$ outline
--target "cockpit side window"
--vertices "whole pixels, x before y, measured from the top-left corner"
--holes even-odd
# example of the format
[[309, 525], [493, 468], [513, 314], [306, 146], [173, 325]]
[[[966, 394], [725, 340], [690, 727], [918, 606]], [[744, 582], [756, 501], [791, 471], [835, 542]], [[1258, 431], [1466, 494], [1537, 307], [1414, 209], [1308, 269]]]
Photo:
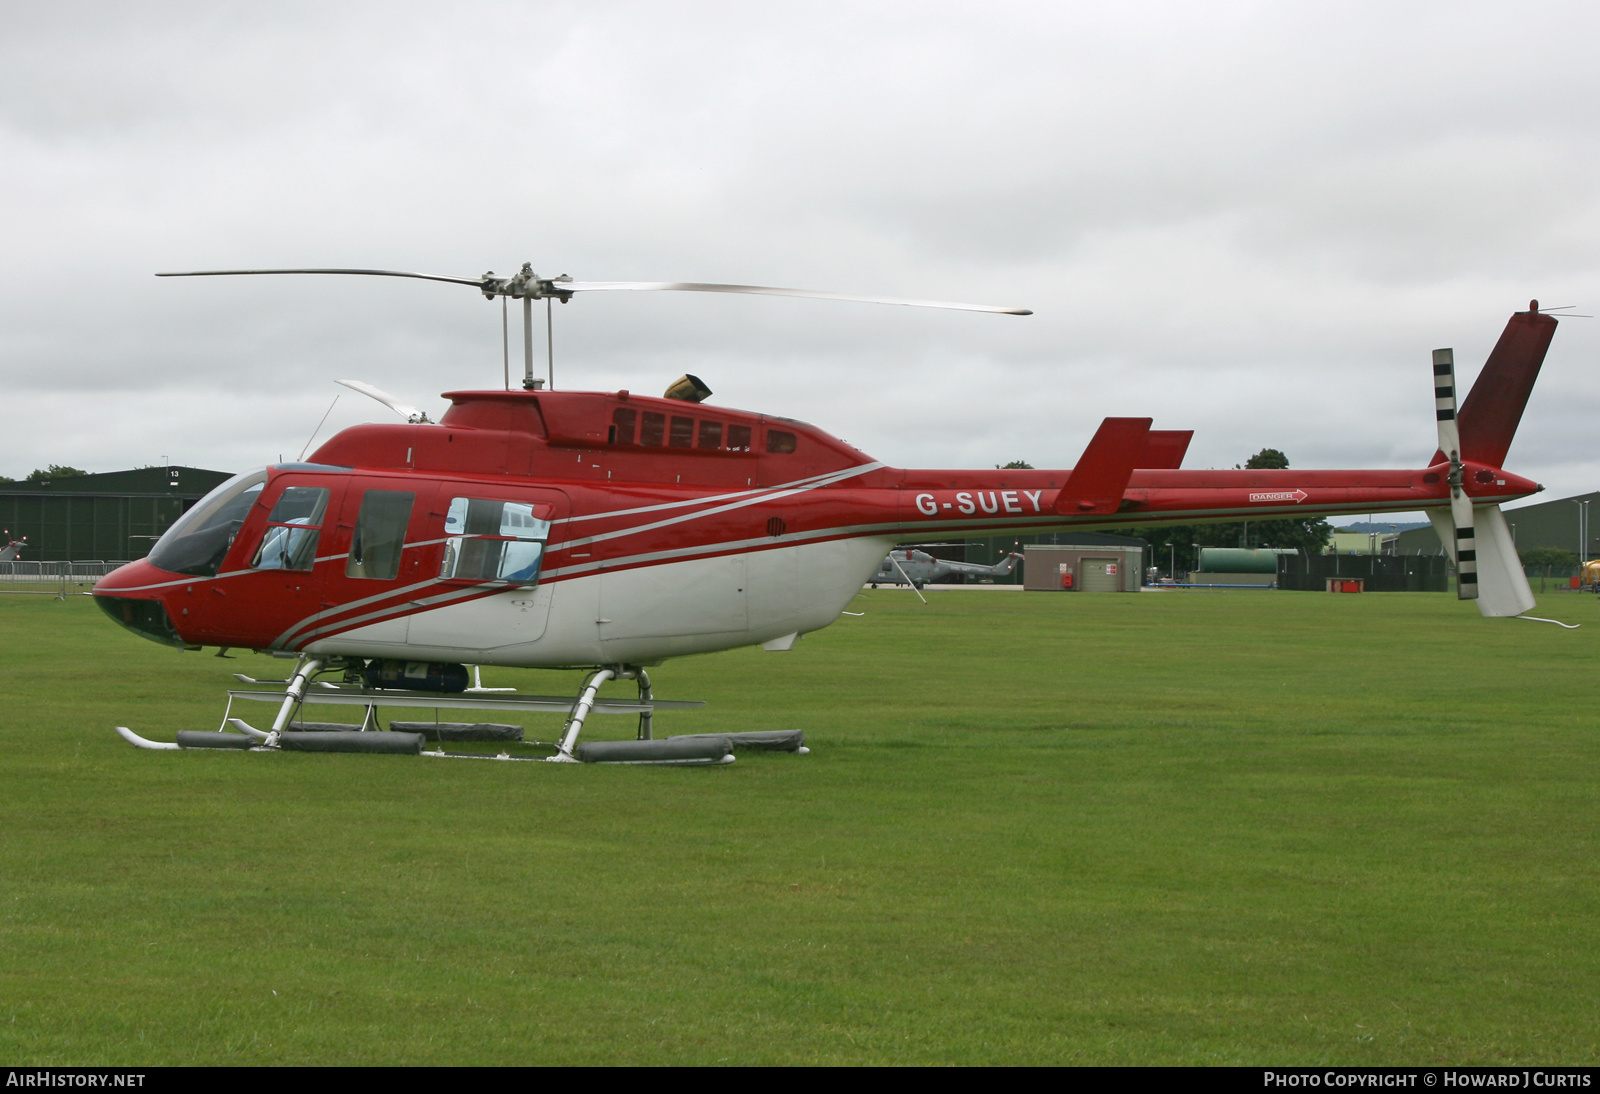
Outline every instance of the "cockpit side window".
[[317, 546], [329, 499], [329, 489], [320, 487], [289, 486], [282, 493], [268, 517], [268, 524], [251, 565], [255, 568], [308, 571], [314, 568]]
[[538, 513], [547, 509], [526, 503], [468, 498], [452, 498], [445, 523], [446, 544], [440, 574], [441, 578], [486, 581], [497, 581], [530, 586], [537, 583], [544, 546], [552, 525]]
[[259, 497], [268, 475], [267, 469], [263, 468], [236, 475], [220, 485], [173, 524], [151, 550], [147, 560], [154, 566], [167, 571], [201, 577], [216, 576], [239, 529]]

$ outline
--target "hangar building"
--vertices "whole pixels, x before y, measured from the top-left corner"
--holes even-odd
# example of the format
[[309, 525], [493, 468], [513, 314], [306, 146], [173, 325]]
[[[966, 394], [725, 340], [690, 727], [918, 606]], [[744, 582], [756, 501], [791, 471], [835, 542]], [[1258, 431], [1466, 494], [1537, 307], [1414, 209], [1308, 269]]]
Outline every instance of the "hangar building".
[[[1502, 510], [1519, 550], [1541, 547], [1551, 547], [1579, 553], [1585, 558], [1600, 556], [1600, 535], [1591, 530], [1586, 544], [1580, 544], [1580, 503], [1600, 502], [1600, 491]], [[1432, 526], [1405, 531], [1397, 537], [1396, 553], [1406, 555], [1441, 553], [1442, 547]], [[1600, 518], [1600, 508], [1593, 514]]]
[[0, 483], [0, 527], [9, 530], [11, 539], [27, 538], [19, 556], [25, 561], [124, 561], [145, 557], [155, 540], [186, 510], [228, 477], [230, 473], [183, 466], [164, 466], [68, 477], [44, 481]]

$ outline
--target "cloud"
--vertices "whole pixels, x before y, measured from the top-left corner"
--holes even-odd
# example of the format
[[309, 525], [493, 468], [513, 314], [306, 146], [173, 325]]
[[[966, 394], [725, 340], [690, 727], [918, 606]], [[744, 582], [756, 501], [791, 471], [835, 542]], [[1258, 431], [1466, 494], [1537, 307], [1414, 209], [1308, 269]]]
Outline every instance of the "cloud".
[[[881, 458], [906, 465], [1070, 464], [1105, 413], [1153, 413], [1159, 425], [1197, 429], [1192, 464], [1229, 466], [1266, 444], [1288, 450], [1297, 467], [1417, 463], [1432, 451], [1426, 354], [1453, 344], [1468, 376], [1516, 306], [1600, 302], [1597, 77], [1585, 51], [1600, 18], [1582, 5], [1546, 5], [1518, 16], [1496, 5], [1337, 6], [815, 5], [803, 8], [710, 4], [497, 5], [13, 6], [0, 19], [0, 194], [8, 260], [0, 270], [0, 367], [12, 420], [0, 437], [0, 471], [17, 476], [51, 461], [104, 470], [171, 459], [231, 470], [297, 450], [348, 376], [425, 403], [437, 391], [501, 382], [500, 315], [469, 289], [384, 279], [153, 279], [156, 270], [317, 264], [507, 274], [522, 263], [583, 278], [728, 280], [1033, 306], [1028, 319], [768, 299], [619, 294], [555, 308], [559, 384], [656, 391], [684, 370], [706, 377], [722, 402], [810, 420]], [[1511, 464], [1565, 493], [1591, 489], [1594, 322], [1564, 322]], [[388, 413], [345, 396], [324, 429]]]

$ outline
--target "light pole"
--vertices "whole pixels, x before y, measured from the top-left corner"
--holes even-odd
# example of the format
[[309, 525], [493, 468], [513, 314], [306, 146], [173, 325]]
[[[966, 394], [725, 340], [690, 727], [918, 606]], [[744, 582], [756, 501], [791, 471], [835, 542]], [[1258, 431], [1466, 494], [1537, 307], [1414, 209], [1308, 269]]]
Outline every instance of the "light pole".
[[1588, 524], [1588, 510], [1589, 500], [1573, 499], [1573, 503], [1578, 507], [1578, 528], [1580, 569], [1587, 560]]
[[1192, 543], [1191, 546], [1193, 549], [1193, 568], [1197, 569], [1200, 563], [1199, 556], [1200, 545], [1197, 543]]
[[1165, 545], [1169, 547], [1169, 577], [1174, 583], [1176, 579], [1175, 564], [1175, 544], [1170, 542]]

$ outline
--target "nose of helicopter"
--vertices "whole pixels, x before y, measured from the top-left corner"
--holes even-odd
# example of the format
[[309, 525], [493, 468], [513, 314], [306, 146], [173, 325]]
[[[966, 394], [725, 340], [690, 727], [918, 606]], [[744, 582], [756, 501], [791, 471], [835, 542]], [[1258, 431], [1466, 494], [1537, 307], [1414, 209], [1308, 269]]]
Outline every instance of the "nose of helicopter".
[[141, 559], [120, 567], [97, 582], [92, 591], [96, 603], [112, 620], [141, 636], [164, 644], [181, 647], [189, 645], [177, 632], [163, 602], [162, 595], [182, 580], [181, 576], [167, 573]]

